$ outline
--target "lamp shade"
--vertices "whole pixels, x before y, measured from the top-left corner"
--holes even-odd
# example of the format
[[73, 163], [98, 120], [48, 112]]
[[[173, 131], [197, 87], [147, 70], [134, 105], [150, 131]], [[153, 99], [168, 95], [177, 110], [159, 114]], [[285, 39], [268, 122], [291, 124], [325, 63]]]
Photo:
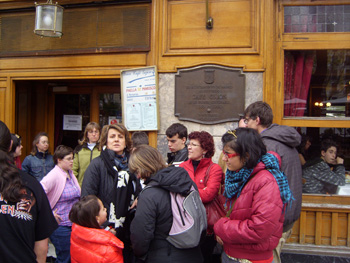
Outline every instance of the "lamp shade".
[[39, 4], [35, 3], [36, 8], [35, 27], [34, 33], [44, 37], [60, 37], [64, 34], [62, 33], [63, 11], [63, 7], [57, 4], [52, 4], [51, 0], [44, 4]]

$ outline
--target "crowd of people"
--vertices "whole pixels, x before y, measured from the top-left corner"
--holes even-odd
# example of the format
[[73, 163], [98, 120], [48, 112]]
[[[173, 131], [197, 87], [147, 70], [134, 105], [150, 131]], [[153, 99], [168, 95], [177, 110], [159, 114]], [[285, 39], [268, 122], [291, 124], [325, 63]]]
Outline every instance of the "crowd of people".
[[[48, 239], [54, 245], [57, 257], [55, 262], [124, 262], [128, 263], [155, 262], [220, 262], [229, 263], [240, 262], [279, 263], [282, 247], [291, 234], [293, 225], [300, 215], [302, 192], [313, 193], [335, 193], [338, 185], [344, 184], [345, 170], [342, 159], [337, 156], [337, 145], [330, 140], [322, 143], [321, 158], [314, 162], [305, 161], [305, 153], [311, 144], [309, 138], [301, 144], [302, 136], [292, 127], [274, 124], [272, 109], [267, 103], [259, 101], [248, 106], [239, 120], [239, 128], [225, 133], [221, 138], [222, 150], [218, 164], [213, 162], [215, 147], [213, 135], [205, 131], [193, 131], [189, 134], [184, 124], [174, 123], [166, 131], [169, 151], [166, 162], [158, 150], [150, 146], [146, 132], [135, 132], [130, 136], [128, 130], [121, 124], [106, 125], [101, 128], [97, 123], [92, 122], [86, 125], [82, 138], [75, 149], [62, 145], [56, 147], [54, 154], [50, 155], [48, 134], [41, 132], [34, 138], [32, 151], [21, 164], [20, 159], [22, 147], [20, 135], [11, 133], [4, 123], [0, 121], [0, 203], [2, 208], [0, 223], [5, 231], [0, 238], [0, 257], [7, 262], [46, 262]], [[167, 237], [173, 224], [172, 201], [168, 192], [184, 195], [194, 190], [198, 192], [202, 203], [207, 210], [208, 222], [206, 233], [195, 247], [184, 249], [178, 248], [168, 242]], [[224, 216], [209, 224], [209, 206], [219, 197], [223, 197]], [[212, 258], [214, 251], [221, 251], [221, 259]]]

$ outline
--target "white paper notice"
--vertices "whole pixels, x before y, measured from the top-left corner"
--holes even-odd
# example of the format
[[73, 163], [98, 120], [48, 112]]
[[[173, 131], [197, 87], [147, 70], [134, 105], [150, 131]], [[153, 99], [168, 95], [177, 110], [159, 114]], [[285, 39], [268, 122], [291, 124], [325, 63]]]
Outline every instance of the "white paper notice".
[[128, 130], [157, 130], [158, 128], [157, 94], [157, 76], [155, 67], [147, 67], [149, 68], [144, 68], [122, 71], [122, 82], [124, 122], [125, 125]]

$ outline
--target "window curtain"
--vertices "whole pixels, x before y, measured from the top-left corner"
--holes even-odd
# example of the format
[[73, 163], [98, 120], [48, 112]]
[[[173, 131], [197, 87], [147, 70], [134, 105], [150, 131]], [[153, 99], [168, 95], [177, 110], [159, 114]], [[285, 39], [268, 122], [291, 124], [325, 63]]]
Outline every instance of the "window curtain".
[[315, 60], [315, 51], [305, 51], [295, 52], [288, 51], [285, 53], [284, 74], [284, 116], [287, 117], [304, 116], [306, 108], [308, 95], [310, 86], [310, 82], [312, 74], [313, 65]]

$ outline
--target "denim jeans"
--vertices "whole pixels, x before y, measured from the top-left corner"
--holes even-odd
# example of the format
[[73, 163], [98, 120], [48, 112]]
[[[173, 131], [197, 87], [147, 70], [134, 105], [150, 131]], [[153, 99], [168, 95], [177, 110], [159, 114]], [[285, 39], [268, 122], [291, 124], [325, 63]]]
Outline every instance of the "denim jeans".
[[56, 258], [56, 263], [70, 263], [70, 243], [71, 231], [71, 227], [67, 226], [60, 226], [51, 234], [50, 239], [54, 246], [56, 251], [57, 259]]

